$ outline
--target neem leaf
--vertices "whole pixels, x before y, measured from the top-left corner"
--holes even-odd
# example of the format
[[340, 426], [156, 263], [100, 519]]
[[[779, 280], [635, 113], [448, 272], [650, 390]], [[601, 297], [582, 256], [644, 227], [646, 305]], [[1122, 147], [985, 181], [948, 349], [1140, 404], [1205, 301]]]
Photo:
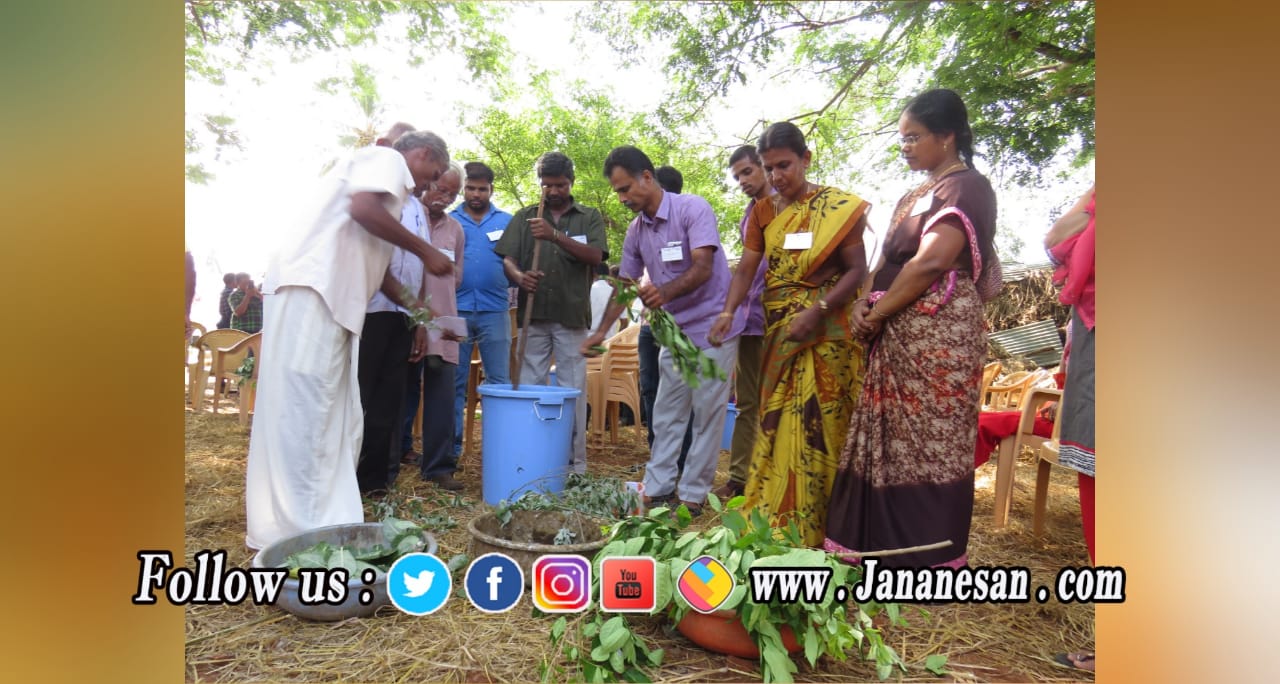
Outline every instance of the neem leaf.
[[600, 630], [600, 646], [608, 653], [619, 649], [632, 634], [627, 627], [624, 619], [620, 614], [606, 621]]
[[447, 567], [451, 574], [456, 573], [465, 567], [469, 562], [469, 557], [465, 554], [456, 554], [451, 557], [447, 563]]
[[934, 654], [927, 657], [925, 661], [925, 668], [929, 671], [937, 675], [941, 676], [946, 673], [947, 656], [940, 654]]
[[655, 602], [655, 609], [649, 614], [656, 614], [665, 610], [671, 601], [673, 590], [673, 586], [669, 564], [665, 561], [658, 561], [655, 565], [655, 582], [654, 586]]
[[742, 602], [747, 594], [748, 588], [746, 583], [736, 583], [734, 588], [724, 602], [718, 607], [723, 610], [736, 609]]

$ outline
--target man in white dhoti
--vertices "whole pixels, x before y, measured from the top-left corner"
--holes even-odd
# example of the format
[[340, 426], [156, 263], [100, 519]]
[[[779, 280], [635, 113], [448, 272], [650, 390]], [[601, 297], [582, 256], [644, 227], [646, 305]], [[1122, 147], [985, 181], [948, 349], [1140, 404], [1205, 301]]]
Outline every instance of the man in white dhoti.
[[292, 235], [273, 259], [264, 284], [264, 324], [255, 416], [248, 457], [246, 486], [247, 546], [258, 549], [311, 528], [364, 521], [356, 473], [363, 428], [357, 376], [358, 345], [367, 303], [378, 288], [400, 288], [387, 271], [394, 245], [419, 257], [429, 272], [443, 276], [453, 273], [449, 259], [399, 223], [403, 203], [438, 178], [450, 161], [446, 143], [432, 132], [420, 131], [402, 134], [391, 147], [373, 146], [360, 149], [325, 176], [318, 194], [306, 202]]

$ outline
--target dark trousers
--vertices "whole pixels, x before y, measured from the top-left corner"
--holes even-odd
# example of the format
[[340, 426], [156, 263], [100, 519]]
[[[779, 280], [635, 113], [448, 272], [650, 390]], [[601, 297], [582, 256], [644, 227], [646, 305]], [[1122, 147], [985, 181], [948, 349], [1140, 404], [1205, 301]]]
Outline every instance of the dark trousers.
[[398, 449], [402, 424], [402, 409], [407, 375], [405, 369], [412, 342], [412, 333], [407, 324], [407, 317], [398, 312], [377, 312], [366, 315], [361, 335], [357, 370], [364, 417], [364, 432], [357, 473], [360, 490], [365, 493], [389, 487], [391, 483], [388, 478], [391, 459], [399, 461]]
[[413, 450], [413, 425], [421, 398], [422, 386], [425, 359], [408, 365], [405, 399], [404, 404], [404, 420], [401, 444], [401, 450], [404, 455]]
[[[659, 347], [655, 341], [650, 326], [646, 324], [641, 327], [637, 341], [640, 369], [641, 417], [647, 428], [648, 445], [652, 449], [654, 438], [652, 415], [660, 381], [658, 362]], [[682, 443], [677, 465], [678, 472], [682, 472], [685, 461], [692, 442], [693, 411]]]
[[[407, 373], [403, 406], [403, 421], [400, 432], [401, 436], [399, 454], [393, 453], [389, 467], [389, 482], [394, 483], [398, 477], [400, 466], [400, 457], [413, 451], [413, 424], [417, 413], [422, 391], [422, 380], [425, 360], [407, 365]], [[424, 422], [426, 417], [424, 413]]]
[[423, 480], [456, 472], [457, 458], [453, 450], [454, 428], [454, 380], [458, 364], [446, 362], [440, 356], [430, 355], [425, 358], [425, 371], [422, 385], [423, 419], [421, 474]]

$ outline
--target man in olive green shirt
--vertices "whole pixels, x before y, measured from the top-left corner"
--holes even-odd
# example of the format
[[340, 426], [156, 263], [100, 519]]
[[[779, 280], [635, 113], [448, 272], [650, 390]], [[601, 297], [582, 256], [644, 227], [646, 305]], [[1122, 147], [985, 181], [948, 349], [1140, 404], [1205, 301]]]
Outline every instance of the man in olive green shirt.
[[[546, 385], [551, 362], [554, 356], [558, 385], [580, 389], [582, 393], [576, 400], [571, 462], [575, 472], [586, 473], [586, 364], [579, 348], [590, 332], [591, 312], [589, 295], [596, 265], [608, 258], [608, 251], [603, 218], [599, 210], [575, 203], [571, 192], [574, 179], [573, 162], [561, 152], [546, 152], [534, 165], [540, 181], [544, 203], [543, 217], [538, 219], [538, 205], [527, 206], [515, 213], [494, 250], [504, 258], [504, 269], [508, 278], [520, 287], [518, 319], [523, 324], [529, 293], [536, 291], [519, 380], [521, 384]], [[542, 241], [537, 268], [533, 267], [533, 253], [536, 240]]]

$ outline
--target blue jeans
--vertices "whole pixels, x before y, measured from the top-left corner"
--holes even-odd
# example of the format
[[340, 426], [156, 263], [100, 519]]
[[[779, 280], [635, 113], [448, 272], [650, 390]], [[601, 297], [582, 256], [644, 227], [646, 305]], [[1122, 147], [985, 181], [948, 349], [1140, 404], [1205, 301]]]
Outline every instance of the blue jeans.
[[509, 365], [511, 346], [510, 313], [504, 310], [496, 312], [476, 312], [460, 311], [458, 315], [467, 321], [468, 340], [459, 343], [459, 360], [455, 374], [454, 428], [454, 453], [459, 456], [462, 451], [462, 434], [465, 424], [463, 413], [473, 344], [478, 346], [486, 384], [510, 384]]

